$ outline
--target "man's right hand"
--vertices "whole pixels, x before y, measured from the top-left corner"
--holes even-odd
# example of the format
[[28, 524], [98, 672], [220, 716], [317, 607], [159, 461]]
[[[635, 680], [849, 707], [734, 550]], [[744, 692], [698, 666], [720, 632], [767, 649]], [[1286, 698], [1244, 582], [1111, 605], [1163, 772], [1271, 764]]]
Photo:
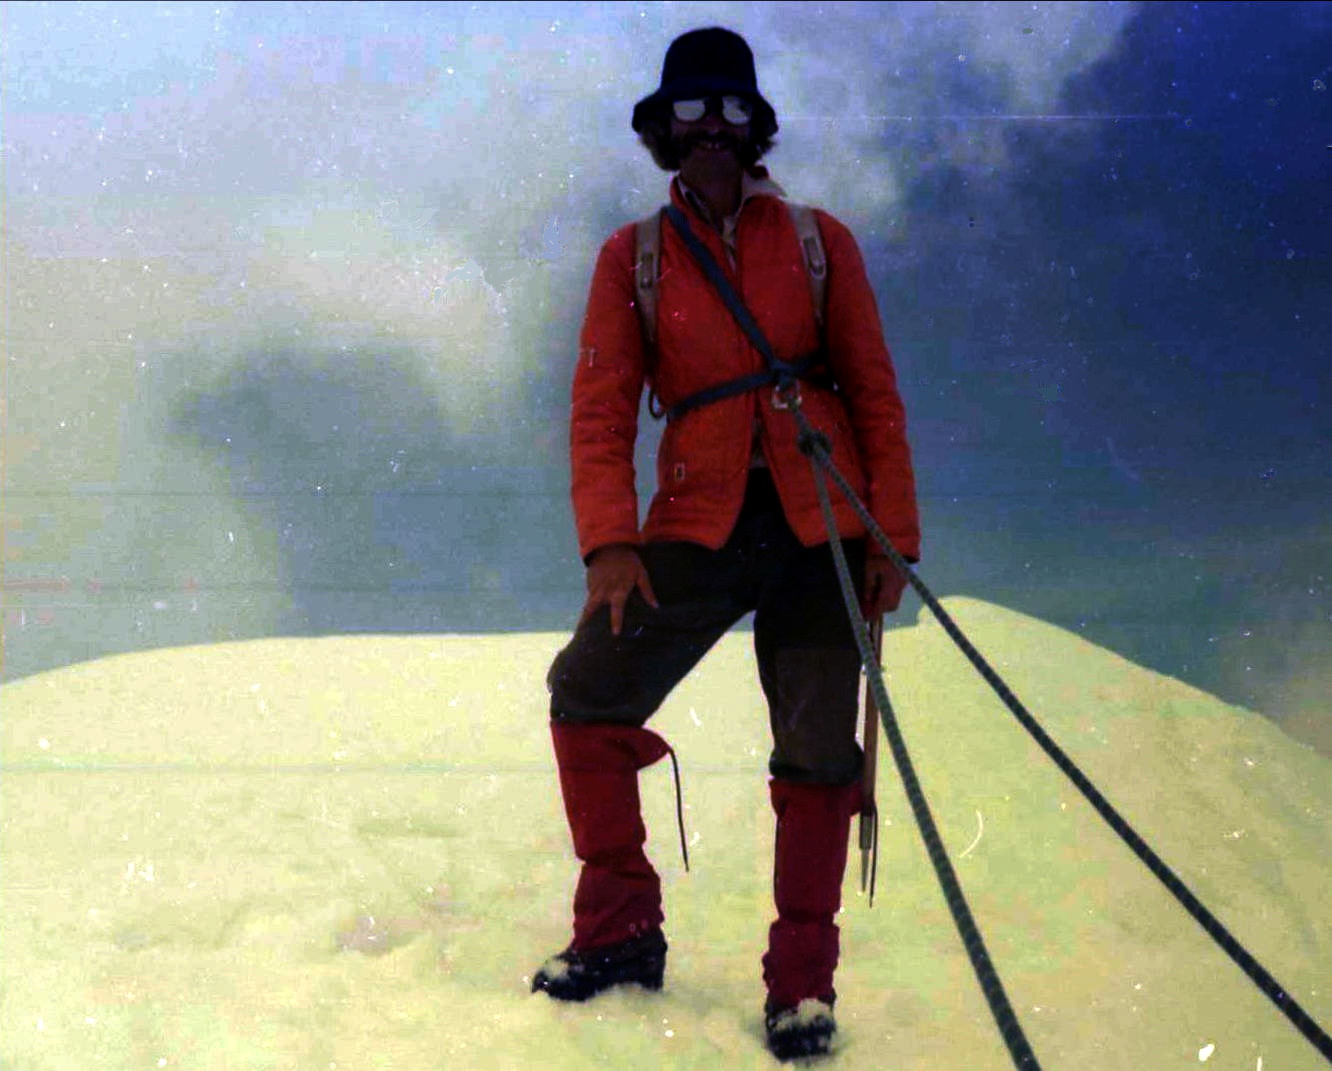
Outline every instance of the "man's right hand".
[[618, 636], [622, 628], [625, 604], [633, 590], [638, 589], [651, 607], [658, 607], [647, 572], [636, 550], [628, 544], [613, 544], [598, 549], [590, 556], [587, 567], [587, 598], [580, 618], [579, 625], [602, 605], [609, 604], [610, 608], [612, 633]]

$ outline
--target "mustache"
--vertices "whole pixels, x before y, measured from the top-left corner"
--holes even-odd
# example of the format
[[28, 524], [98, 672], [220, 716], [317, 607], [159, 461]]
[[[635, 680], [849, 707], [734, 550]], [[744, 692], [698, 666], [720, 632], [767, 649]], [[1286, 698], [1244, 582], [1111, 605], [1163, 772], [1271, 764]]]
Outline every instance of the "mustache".
[[676, 139], [676, 146], [682, 156], [703, 141], [719, 141], [738, 151], [743, 147], [744, 139], [728, 132], [722, 131], [711, 133], [701, 132], [691, 132]]

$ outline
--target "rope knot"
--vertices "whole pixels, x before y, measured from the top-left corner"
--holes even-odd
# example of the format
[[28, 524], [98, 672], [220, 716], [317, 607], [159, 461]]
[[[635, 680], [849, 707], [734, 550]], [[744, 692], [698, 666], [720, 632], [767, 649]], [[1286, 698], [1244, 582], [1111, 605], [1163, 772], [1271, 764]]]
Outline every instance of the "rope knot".
[[811, 458], [817, 455], [825, 455], [830, 452], [831, 442], [825, 434], [811, 427], [805, 427], [799, 434], [797, 438], [797, 446], [802, 453]]

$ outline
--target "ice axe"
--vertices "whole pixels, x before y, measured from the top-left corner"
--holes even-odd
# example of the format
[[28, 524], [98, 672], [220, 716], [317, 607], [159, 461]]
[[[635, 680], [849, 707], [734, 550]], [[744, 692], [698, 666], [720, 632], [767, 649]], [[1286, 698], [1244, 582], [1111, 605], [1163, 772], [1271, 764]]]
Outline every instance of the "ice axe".
[[[869, 889], [869, 903], [872, 908], [877, 867], [877, 806], [875, 800], [875, 785], [879, 714], [867, 666], [865, 694], [865, 722], [863, 732], [864, 764], [862, 774], [862, 801], [859, 826], [859, 845], [861, 853], [861, 891], [865, 892], [867, 881]], [[882, 665], [883, 616], [879, 615], [867, 624], [877, 667]]]

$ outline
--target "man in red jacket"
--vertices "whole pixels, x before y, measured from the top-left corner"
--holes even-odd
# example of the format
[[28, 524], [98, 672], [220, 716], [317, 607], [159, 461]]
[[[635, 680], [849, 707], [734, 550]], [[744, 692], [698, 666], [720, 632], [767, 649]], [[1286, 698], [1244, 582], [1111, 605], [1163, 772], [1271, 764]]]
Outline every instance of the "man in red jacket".
[[[777, 913], [763, 960], [768, 1046], [782, 1060], [827, 1052], [833, 1032], [839, 908], [851, 817], [859, 810], [862, 752], [855, 739], [860, 661], [839, 588], [809, 461], [799, 450], [788, 396], [769, 382], [700, 403], [698, 392], [763, 372], [767, 366], [672, 225], [661, 228], [653, 345], [648, 346], [638, 311], [636, 226], [619, 229], [602, 248], [594, 273], [573, 386], [571, 442], [573, 504], [589, 592], [576, 633], [549, 670], [551, 728], [563, 798], [581, 871], [574, 897], [572, 943], [538, 969], [532, 987], [560, 1000], [582, 1000], [625, 981], [660, 988], [666, 953], [659, 877], [645, 856], [636, 773], [671, 751], [663, 739], [643, 726], [670, 691], [739, 618], [753, 611], [755, 650], [773, 736], [770, 794], [777, 824], [773, 882]], [[758, 91], [751, 51], [739, 35], [715, 27], [684, 34], [667, 51], [659, 89], [636, 105], [632, 124], [663, 170], [678, 172], [669, 196], [730, 280], [782, 362], [820, 352], [799, 386], [803, 413], [830, 440], [832, 456], [900, 553], [913, 562], [919, 558], [918, 519], [903, 409], [863, 261], [850, 231], [825, 212], [814, 212], [827, 276], [821, 309], [790, 210], [759, 161], [777, 129], [776, 113]], [[845, 501], [836, 501], [835, 520], [870, 618], [896, 608], [905, 583]], [[633, 460], [639, 407], [646, 386], [670, 413], [658, 455], [658, 490], [640, 529]]]

